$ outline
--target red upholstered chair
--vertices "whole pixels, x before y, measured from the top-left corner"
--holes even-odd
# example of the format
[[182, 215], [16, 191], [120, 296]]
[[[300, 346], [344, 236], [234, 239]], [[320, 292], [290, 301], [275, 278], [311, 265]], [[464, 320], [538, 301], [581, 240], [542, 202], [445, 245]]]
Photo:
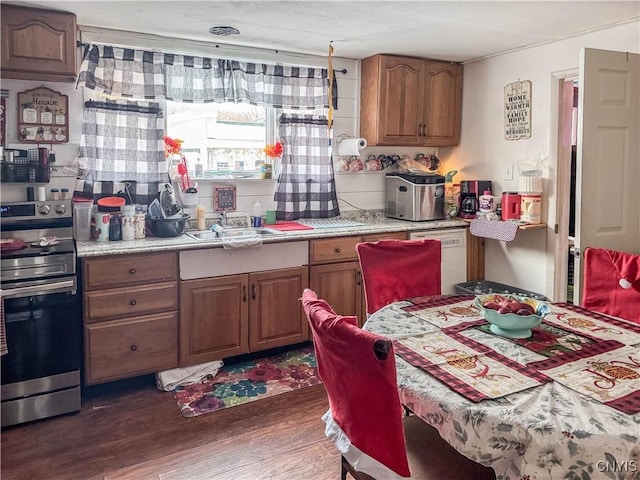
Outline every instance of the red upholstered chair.
[[474, 463], [456, 451], [441, 438], [435, 429], [416, 416], [403, 417], [397, 386], [395, 360], [392, 342], [373, 333], [357, 328], [357, 318], [338, 316], [325, 300], [318, 299], [315, 293], [307, 288], [302, 295], [302, 303], [312, 330], [319, 375], [326, 389], [329, 402], [329, 411], [324, 415], [325, 433], [342, 455], [342, 480], [346, 479], [347, 471], [357, 480], [391, 480], [407, 478], [429, 480], [475, 480], [496, 479], [493, 470]]
[[375, 242], [364, 242], [356, 245], [364, 283], [367, 315], [371, 314], [390, 303], [408, 298], [427, 295], [441, 295], [441, 244], [439, 240], [424, 239], [420, 240], [382, 240]]
[[584, 251], [584, 265], [582, 299], [581, 306], [591, 310], [628, 320], [640, 324], [640, 255], [599, 248], [588, 247]]

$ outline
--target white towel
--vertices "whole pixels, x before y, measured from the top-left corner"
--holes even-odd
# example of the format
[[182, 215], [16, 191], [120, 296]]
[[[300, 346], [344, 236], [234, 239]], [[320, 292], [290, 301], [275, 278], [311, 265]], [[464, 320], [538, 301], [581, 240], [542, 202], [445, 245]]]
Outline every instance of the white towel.
[[223, 366], [223, 361], [219, 360], [192, 366], [181, 367], [156, 373], [156, 380], [157, 386], [160, 390], [171, 391], [180, 386], [200, 382], [208, 378], [213, 378]]

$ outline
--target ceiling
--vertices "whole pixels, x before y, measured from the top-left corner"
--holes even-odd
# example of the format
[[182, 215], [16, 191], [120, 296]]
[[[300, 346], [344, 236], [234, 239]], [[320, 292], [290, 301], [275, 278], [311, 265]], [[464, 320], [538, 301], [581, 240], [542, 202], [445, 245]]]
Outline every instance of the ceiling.
[[[640, 18], [640, 1], [344, 1], [325, 1], [315, 0], [281, 1], [91, 1], [42, 0], [3, 2], [74, 12], [79, 26], [99, 27], [223, 44], [326, 56], [329, 42], [333, 41], [335, 56], [358, 59], [377, 53], [398, 54], [461, 62], [465, 62], [525, 47], [568, 37]], [[213, 25], [230, 25], [240, 30], [239, 35], [213, 37], [208, 31]]]

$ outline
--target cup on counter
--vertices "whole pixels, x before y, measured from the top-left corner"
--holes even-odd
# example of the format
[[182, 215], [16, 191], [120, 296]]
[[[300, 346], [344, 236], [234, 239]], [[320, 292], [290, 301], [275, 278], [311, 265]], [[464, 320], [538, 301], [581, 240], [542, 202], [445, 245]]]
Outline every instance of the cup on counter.
[[144, 239], [146, 236], [146, 213], [136, 212], [133, 219], [134, 233], [134, 239]]
[[96, 212], [93, 217], [95, 222], [94, 231], [94, 240], [101, 242], [105, 242], [109, 240], [109, 231], [111, 216], [108, 212]]
[[274, 210], [266, 210], [265, 223], [268, 224], [276, 224], [276, 211]]

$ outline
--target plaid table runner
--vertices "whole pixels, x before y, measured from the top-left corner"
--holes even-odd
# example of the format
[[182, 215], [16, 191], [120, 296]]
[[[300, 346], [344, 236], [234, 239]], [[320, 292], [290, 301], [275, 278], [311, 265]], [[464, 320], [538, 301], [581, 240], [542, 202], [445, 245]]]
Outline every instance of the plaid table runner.
[[615, 340], [626, 345], [631, 345], [640, 344], [640, 325], [606, 316], [568, 303], [555, 303], [550, 305], [552, 310], [551, 313], [545, 316], [544, 322], [558, 327], [564, 330], [575, 333], [582, 336], [596, 337], [602, 340]]
[[443, 332], [435, 332], [393, 341], [395, 353], [412, 365], [422, 369], [468, 399], [475, 402], [490, 398], [496, 398], [537, 386], [551, 380], [547, 376], [527, 366], [522, 365], [471, 339], [462, 337], [454, 338]]
[[419, 297], [409, 300], [414, 304], [401, 309], [408, 313], [425, 320], [435, 326], [442, 328], [463, 323], [476, 321], [482, 318], [482, 312], [472, 304], [475, 298], [473, 295], [457, 295], [459, 296], [427, 297]]
[[[501, 337], [539, 354], [546, 357], [559, 357], [555, 361], [557, 365], [580, 358], [587, 358], [611, 350], [622, 347], [624, 344], [614, 340], [606, 340], [586, 334], [579, 335], [547, 323], [543, 320], [540, 326], [532, 329], [532, 336], [524, 339]], [[442, 331], [455, 338], [466, 339], [459, 333], [470, 328], [476, 328], [490, 335], [497, 335], [490, 331], [490, 324], [484, 320], [477, 321], [460, 324], [446, 328]]]
[[541, 370], [555, 381], [573, 390], [630, 415], [640, 413], [640, 349], [632, 346], [622, 346], [588, 358], [580, 358], [572, 353], [566, 354], [572, 362], [562, 358], [563, 362], [558, 362], [559, 358], [555, 357], [529, 364], [530, 367]]

